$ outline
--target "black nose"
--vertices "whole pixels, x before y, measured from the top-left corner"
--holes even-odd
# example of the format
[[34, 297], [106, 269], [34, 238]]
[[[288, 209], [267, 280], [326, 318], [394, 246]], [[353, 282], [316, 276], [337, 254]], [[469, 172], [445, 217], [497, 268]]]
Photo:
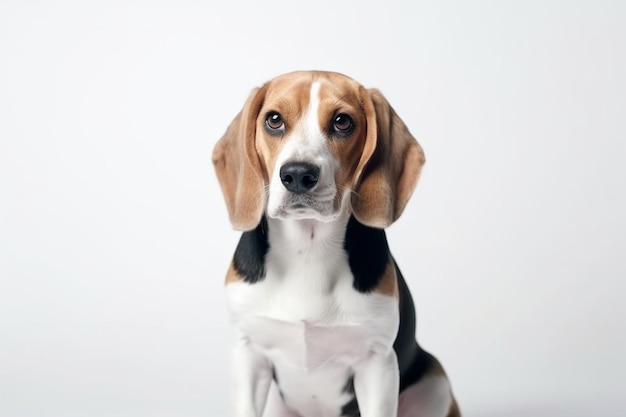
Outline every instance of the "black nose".
[[291, 162], [282, 166], [279, 174], [282, 182], [286, 189], [294, 193], [299, 194], [307, 192], [317, 184], [319, 177], [319, 167], [308, 163], [298, 162]]

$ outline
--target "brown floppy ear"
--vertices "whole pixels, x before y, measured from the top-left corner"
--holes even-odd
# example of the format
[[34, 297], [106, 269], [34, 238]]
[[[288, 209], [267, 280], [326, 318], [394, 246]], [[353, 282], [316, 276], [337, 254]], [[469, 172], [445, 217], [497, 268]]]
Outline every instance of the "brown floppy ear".
[[256, 120], [265, 96], [265, 88], [258, 88], [252, 92], [241, 111], [230, 124], [225, 133], [215, 146], [213, 152], [213, 162], [226, 203], [231, 223], [234, 229], [244, 231], [254, 229], [259, 223], [265, 206], [265, 184], [258, 155], [255, 149]]
[[425, 158], [421, 147], [378, 89], [366, 90], [362, 88], [361, 92], [367, 123], [367, 134], [363, 154], [356, 171], [354, 190], [351, 200], [353, 213], [359, 222], [372, 227], [383, 228], [390, 225], [400, 217], [417, 183]]

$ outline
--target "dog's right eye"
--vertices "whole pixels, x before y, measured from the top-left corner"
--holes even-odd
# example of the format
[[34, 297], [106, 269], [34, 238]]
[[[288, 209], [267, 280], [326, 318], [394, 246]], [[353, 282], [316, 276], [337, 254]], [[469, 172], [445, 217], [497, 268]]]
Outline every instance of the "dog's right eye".
[[270, 112], [266, 117], [265, 124], [270, 134], [282, 134], [284, 131], [284, 122], [281, 117], [279, 113], [275, 112]]

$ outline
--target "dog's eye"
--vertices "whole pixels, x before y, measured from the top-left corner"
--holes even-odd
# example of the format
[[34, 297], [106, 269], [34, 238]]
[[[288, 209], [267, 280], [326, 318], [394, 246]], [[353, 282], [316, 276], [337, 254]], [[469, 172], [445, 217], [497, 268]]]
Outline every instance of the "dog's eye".
[[332, 128], [334, 132], [342, 135], [346, 135], [351, 133], [354, 128], [354, 123], [351, 117], [346, 114], [341, 113], [334, 117]]
[[281, 134], [284, 129], [284, 123], [279, 113], [275, 112], [270, 112], [266, 117], [265, 125], [269, 129], [270, 133], [277, 134]]

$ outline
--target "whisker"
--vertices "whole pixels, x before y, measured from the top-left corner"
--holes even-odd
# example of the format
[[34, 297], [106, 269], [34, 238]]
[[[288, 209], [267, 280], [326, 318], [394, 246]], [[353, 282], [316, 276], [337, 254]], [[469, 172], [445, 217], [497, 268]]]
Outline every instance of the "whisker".
[[[336, 185], [340, 190], [347, 191], [349, 192], [350, 196], [356, 196], [360, 198], [360, 194], [354, 190], [350, 187], [344, 186], [340, 184]], [[351, 212], [352, 210], [352, 198], [348, 198], [347, 205]], [[339, 193], [337, 193], [335, 202], [337, 203], [335, 204], [341, 204], [341, 202], [339, 199]]]
[[339, 184], [337, 186], [338, 189], [342, 189], [344, 191], [346, 190], [350, 192], [350, 194], [355, 195], [359, 197], [360, 197], [360, 194], [356, 191], [354, 190], [350, 187], [344, 186]]

